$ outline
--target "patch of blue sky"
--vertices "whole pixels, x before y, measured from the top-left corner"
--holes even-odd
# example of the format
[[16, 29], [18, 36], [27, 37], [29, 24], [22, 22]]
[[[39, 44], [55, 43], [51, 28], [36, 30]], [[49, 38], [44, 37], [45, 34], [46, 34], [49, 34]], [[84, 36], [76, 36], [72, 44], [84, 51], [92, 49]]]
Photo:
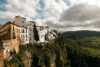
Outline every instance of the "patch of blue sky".
[[40, 18], [36, 17], [35, 18], [31, 18], [33, 21]]
[[7, 3], [6, 0], [0, 0], [0, 4], [6, 4]]
[[41, 20], [48, 18], [50, 16], [43, 16], [39, 17], [31, 18], [33, 21], [37, 19], [43, 19]]
[[4, 21], [3, 22], [0, 18], [0, 24], [4, 25], [4, 24], [8, 22]]
[[42, 10], [36, 9], [36, 11], [40, 14], [44, 11]]
[[0, 11], [6, 11], [6, 8], [1, 6], [0, 7]]
[[66, 4], [67, 6], [71, 6], [71, 4], [69, 0], [63, 0]]
[[0, 0], [0, 11], [6, 11], [6, 7], [5, 9], [4, 4], [8, 3], [5, 1], [7, 0]]
[[59, 0], [54, 0], [58, 3], [59, 3]]
[[43, 1], [44, 0], [40, 0], [39, 3], [42, 9], [46, 8], [45, 7], [45, 5]]
[[45, 19], [49, 17], [50, 16], [41, 16], [40, 20], [41, 19]]

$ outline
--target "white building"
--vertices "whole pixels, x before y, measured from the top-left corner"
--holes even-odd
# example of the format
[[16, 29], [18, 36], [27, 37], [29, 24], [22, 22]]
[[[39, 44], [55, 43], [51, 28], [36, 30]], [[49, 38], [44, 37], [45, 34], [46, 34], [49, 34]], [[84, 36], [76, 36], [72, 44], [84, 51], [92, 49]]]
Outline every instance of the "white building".
[[49, 41], [51, 41], [56, 38], [54, 36], [52, 33], [48, 33], [44, 36], [46, 36], [46, 40]]
[[21, 39], [25, 39], [25, 44], [28, 44], [29, 42], [29, 38], [28, 29], [23, 27], [19, 27], [20, 33], [20, 37]]
[[[23, 27], [24, 28], [20, 28], [20, 34], [21, 32], [20, 36], [23, 40], [24, 38], [26, 42], [26, 44], [29, 43], [34, 44], [36, 42], [34, 38], [35, 34], [34, 36], [34, 25], [36, 25], [36, 22], [32, 21], [27, 21], [26, 18], [20, 17], [21, 16], [16, 16], [14, 20], [14, 24], [15, 24], [19, 26]], [[49, 26], [46, 27], [42, 26], [36, 26], [37, 31], [38, 29], [39, 41], [37, 42], [41, 43], [42, 42], [46, 42], [45, 37], [48, 37], [50, 41], [51, 40], [54, 39], [54, 35], [56, 35], [49, 27]], [[23, 33], [23, 31], [24, 31], [24, 32]], [[51, 34], [48, 34], [49, 33]], [[46, 35], [47, 34], [49, 35]]]
[[52, 41], [52, 40], [56, 38], [53, 36], [57, 34], [53, 32], [55, 31], [51, 30], [47, 25], [47, 27], [41, 26], [37, 26], [37, 28], [39, 36], [39, 43], [42, 42]]
[[18, 28], [20, 29], [20, 37], [21, 39], [25, 39], [25, 44], [28, 44], [29, 42], [29, 35], [27, 26], [27, 22], [26, 18], [20, 17], [21, 16], [16, 16], [14, 20], [14, 24], [19, 25], [17, 26], [22, 26]]
[[29, 39], [29, 43], [34, 44], [34, 40], [35, 42], [34, 37], [34, 32], [33, 34], [34, 25], [36, 25], [36, 22], [32, 21], [28, 21], [27, 25], [28, 29]]
[[38, 30], [39, 39], [38, 43], [43, 42], [45, 42], [45, 33], [48, 31], [45, 31], [45, 27], [43, 26], [36, 26], [37, 32]]
[[14, 24], [24, 27], [28, 28], [27, 27], [27, 22], [26, 18], [24, 18], [19, 16], [15, 16], [14, 20]]

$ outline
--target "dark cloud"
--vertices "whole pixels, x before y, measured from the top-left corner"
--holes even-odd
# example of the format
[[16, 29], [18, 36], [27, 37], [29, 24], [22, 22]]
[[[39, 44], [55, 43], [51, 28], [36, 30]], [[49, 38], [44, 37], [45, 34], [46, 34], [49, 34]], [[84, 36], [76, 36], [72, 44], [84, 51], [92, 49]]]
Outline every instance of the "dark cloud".
[[71, 7], [65, 11], [64, 12], [61, 16], [60, 20], [63, 21], [73, 21], [71, 20], [77, 21], [81, 21], [92, 20], [96, 18], [100, 17], [100, 8], [97, 6], [92, 6], [85, 4], [78, 4], [76, 5], [75, 5]]
[[[76, 5], [75, 5], [64, 11], [61, 15], [60, 19], [58, 20], [59, 24], [54, 24], [54, 22], [52, 21], [47, 21], [46, 24], [50, 26], [59, 30], [61, 29], [65, 29], [65, 32], [67, 30], [71, 30], [73, 28], [77, 29], [80, 28], [86, 29], [91, 28], [91, 29], [94, 28], [100, 28], [100, 18], [99, 20], [100, 16], [100, 7], [93, 5], [89, 6], [91, 5], [85, 4], [78, 4]], [[64, 24], [61, 24], [62, 23]]]

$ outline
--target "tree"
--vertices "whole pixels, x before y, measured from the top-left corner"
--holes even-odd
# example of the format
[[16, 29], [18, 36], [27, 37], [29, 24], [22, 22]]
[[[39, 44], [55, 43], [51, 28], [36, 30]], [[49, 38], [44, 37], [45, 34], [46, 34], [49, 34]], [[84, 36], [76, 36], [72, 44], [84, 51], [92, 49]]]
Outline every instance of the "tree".
[[57, 30], [53, 30], [56, 34], [57, 34]]
[[36, 28], [36, 25], [34, 24], [33, 32], [34, 34], [34, 39], [37, 41], [39, 41], [39, 37], [38, 32]]

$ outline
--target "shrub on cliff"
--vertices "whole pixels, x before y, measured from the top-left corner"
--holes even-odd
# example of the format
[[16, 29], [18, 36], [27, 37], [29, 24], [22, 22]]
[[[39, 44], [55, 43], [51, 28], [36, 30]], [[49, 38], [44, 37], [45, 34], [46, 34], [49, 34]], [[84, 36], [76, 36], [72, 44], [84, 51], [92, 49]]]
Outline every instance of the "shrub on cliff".
[[46, 62], [53, 63], [54, 61], [50, 53], [46, 52]]
[[55, 45], [55, 51], [58, 55], [60, 51], [60, 45], [56, 44]]
[[87, 60], [86, 62], [86, 57], [89, 56], [90, 53], [87, 51], [83, 50], [81, 46], [74, 42], [67, 39], [65, 39], [66, 43], [66, 48], [68, 53], [68, 57], [71, 61], [71, 67], [88, 67]]
[[[22, 57], [24, 53], [27, 49], [29, 51], [33, 50], [32, 47], [32, 45], [26, 45], [28, 46], [20, 45], [19, 46], [19, 53], [14, 56], [10, 61], [5, 60], [4, 63], [5, 67], [7, 67], [7, 65], [11, 65], [10, 66], [14, 65], [16, 67], [25, 67], [24, 64]], [[14, 54], [16, 53], [14, 52], [13, 50]]]
[[45, 67], [44, 61], [41, 61], [40, 64], [41, 67]]

